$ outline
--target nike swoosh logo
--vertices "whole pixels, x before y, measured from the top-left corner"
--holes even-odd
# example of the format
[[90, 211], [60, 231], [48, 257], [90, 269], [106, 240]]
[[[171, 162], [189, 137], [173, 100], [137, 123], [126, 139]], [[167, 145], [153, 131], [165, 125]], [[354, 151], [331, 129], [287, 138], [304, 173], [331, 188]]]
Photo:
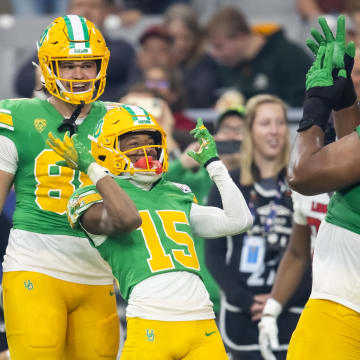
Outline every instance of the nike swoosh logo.
[[211, 336], [213, 334], [217, 332], [218, 331], [213, 331], [208, 333], [208, 332], [205, 331], [205, 335], [207, 336]]

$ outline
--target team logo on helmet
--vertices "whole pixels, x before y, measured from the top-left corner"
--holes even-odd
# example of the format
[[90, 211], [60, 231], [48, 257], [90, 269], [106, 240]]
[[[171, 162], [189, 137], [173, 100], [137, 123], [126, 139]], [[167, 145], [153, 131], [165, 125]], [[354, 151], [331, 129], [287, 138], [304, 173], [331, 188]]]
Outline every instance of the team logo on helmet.
[[104, 121], [102, 118], [97, 125], [94, 132], [94, 135], [93, 135], [95, 139], [98, 138], [101, 133]]

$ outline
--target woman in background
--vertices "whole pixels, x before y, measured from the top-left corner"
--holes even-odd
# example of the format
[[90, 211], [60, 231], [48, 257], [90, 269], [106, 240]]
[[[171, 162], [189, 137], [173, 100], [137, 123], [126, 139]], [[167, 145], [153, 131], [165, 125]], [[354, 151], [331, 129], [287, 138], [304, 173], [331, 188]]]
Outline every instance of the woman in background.
[[[264, 304], [269, 296], [279, 263], [289, 239], [291, 231], [293, 206], [285, 179], [289, 156], [289, 141], [286, 105], [279, 97], [264, 94], [255, 96], [249, 100], [246, 106], [246, 130], [242, 146], [239, 168], [230, 173], [243, 193], [254, 219], [254, 225], [247, 233], [231, 237], [215, 239], [205, 242], [207, 267], [218, 283], [222, 291], [220, 310], [220, 331], [233, 360], [262, 360], [258, 343], [258, 324]], [[294, 295], [287, 308], [278, 319], [279, 331], [280, 351], [275, 352], [276, 360], [285, 359], [287, 346], [292, 332], [295, 328], [299, 315], [308, 297], [310, 288], [310, 273], [307, 271], [305, 282]], [[214, 187], [210, 192], [208, 204], [215, 206], [222, 203], [219, 194]]]

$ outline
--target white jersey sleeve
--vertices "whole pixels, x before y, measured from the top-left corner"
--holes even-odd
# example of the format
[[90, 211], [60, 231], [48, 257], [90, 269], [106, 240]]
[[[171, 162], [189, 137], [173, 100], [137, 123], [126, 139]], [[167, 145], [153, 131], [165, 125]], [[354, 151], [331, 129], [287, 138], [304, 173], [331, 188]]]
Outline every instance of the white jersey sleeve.
[[18, 164], [18, 153], [15, 145], [13, 141], [8, 138], [8, 137], [0, 135], [0, 170], [13, 174], [15, 174], [17, 170]]
[[224, 164], [220, 161], [216, 161], [208, 165], [207, 169], [211, 178], [213, 179], [220, 193], [223, 205], [223, 209], [215, 207], [197, 205], [193, 203], [190, 214], [190, 224], [195, 235], [206, 238], [214, 238], [237, 234], [248, 230], [252, 225], [253, 221], [252, 216], [244, 198], [240, 190], [232, 180]]

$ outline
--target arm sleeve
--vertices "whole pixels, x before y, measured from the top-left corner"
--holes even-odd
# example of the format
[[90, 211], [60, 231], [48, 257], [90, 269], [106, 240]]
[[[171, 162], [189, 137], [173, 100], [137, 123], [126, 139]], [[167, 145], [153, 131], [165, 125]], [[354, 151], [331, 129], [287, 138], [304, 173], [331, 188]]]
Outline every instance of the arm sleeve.
[[[229, 236], [216, 239], [209, 239], [205, 241], [205, 259], [207, 268], [219, 285], [226, 296], [227, 302], [233, 305], [241, 307], [245, 312], [249, 312], [250, 307], [253, 303], [253, 294], [237, 282], [237, 274], [234, 274], [234, 268], [229, 266], [230, 259], [229, 258], [230, 251], [229, 250], [232, 241], [240, 241], [240, 239], [236, 237], [233, 238]], [[221, 202], [220, 194], [215, 184], [210, 191], [209, 195], [208, 204], [218, 206]]]
[[220, 161], [215, 161], [208, 165], [207, 169], [211, 178], [215, 183], [220, 193], [223, 209], [215, 207], [197, 205], [193, 203], [190, 214], [190, 222], [194, 235], [207, 238], [214, 238], [238, 234], [247, 230], [251, 227], [253, 221], [250, 211], [240, 190], [232, 180], [224, 164]]
[[15, 145], [13, 141], [7, 137], [2, 135], [0, 135], [0, 170], [13, 174], [15, 174], [17, 170], [18, 164], [18, 153]]

